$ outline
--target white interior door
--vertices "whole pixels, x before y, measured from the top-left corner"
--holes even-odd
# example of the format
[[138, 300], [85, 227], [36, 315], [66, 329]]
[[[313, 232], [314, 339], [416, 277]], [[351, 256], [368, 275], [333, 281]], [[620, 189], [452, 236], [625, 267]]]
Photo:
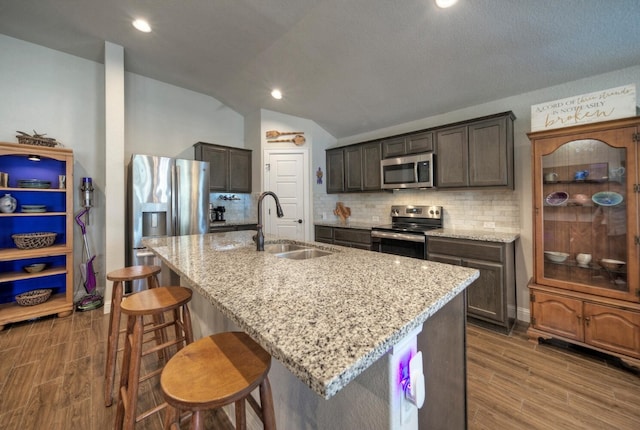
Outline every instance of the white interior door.
[[305, 240], [306, 221], [305, 216], [305, 153], [301, 151], [282, 152], [267, 151], [265, 159], [267, 165], [265, 183], [267, 187], [266, 190], [273, 191], [278, 197], [285, 216], [281, 218], [277, 218], [274, 200], [268, 197], [264, 201], [263, 209], [265, 213], [263, 215], [265, 231], [283, 237], [300, 240]]

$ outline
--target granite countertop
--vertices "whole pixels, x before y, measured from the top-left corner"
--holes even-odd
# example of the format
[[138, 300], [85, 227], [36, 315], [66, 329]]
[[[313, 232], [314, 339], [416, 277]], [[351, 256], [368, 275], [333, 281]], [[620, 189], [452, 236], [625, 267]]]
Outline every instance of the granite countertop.
[[[473, 240], [483, 241], [508, 243], [513, 242], [519, 238], [519, 233], [498, 232], [489, 230], [470, 230], [446, 228], [441, 229], [436, 229], [425, 232], [426, 236], [454, 238]], [[374, 227], [383, 224], [382, 222], [371, 223], [361, 222], [349, 222], [345, 225], [338, 221], [314, 221], [314, 225], [320, 225], [332, 227], [336, 227], [371, 230]]]
[[[312, 390], [324, 398], [331, 397], [382, 356], [393, 346], [462, 291], [478, 277], [479, 272], [473, 269], [313, 242], [307, 243], [319, 248], [332, 250], [334, 254], [306, 260], [294, 260], [279, 258], [269, 252], [256, 252], [251, 231], [147, 239], [142, 242], [153, 251], [190, 286], [206, 297], [213, 306], [243, 329]], [[265, 243], [284, 242], [302, 243], [267, 236]]]
[[442, 229], [436, 229], [425, 232], [426, 237], [440, 237], [464, 239], [482, 241], [495, 242], [510, 243], [516, 241], [519, 237], [519, 233], [509, 233], [497, 232], [486, 230], [468, 230], [444, 228]]
[[257, 220], [227, 220], [223, 221], [216, 221], [210, 222], [209, 226], [212, 227], [236, 226], [243, 225], [248, 225], [257, 224]]

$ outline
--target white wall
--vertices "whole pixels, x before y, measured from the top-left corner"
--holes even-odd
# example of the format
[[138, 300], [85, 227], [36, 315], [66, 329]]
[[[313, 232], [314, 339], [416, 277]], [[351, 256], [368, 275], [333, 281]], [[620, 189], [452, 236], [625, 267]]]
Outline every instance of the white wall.
[[[118, 190], [105, 197], [105, 78], [103, 65], [6, 36], [0, 34], [0, 92], [2, 99], [0, 106], [0, 141], [17, 142], [14, 131], [19, 130], [31, 133], [35, 130], [55, 138], [74, 151], [75, 161], [74, 172], [76, 180], [74, 196], [76, 211], [80, 210], [79, 179], [91, 175], [96, 191], [88, 229], [91, 253], [97, 255], [94, 267], [98, 272], [98, 286], [103, 292], [107, 282], [104, 264], [108, 238], [105, 234], [105, 202], [106, 198], [125, 199], [123, 193]], [[244, 147], [244, 117], [225, 106], [214, 98], [130, 73], [125, 73], [125, 151], [123, 164], [127, 164], [133, 152], [193, 158], [193, 143], [200, 141], [239, 147]], [[82, 241], [79, 228], [74, 231], [74, 259], [76, 268], [82, 259]], [[81, 296], [84, 292], [79, 282], [79, 270], [76, 270], [76, 291]]]
[[[98, 255], [94, 268], [103, 273], [104, 251], [104, 192], [105, 167], [104, 162], [105, 145], [104, 136], [104, 69], [102, 65], [6, 36], [0, 34], [0, 92], [2, 100], [0, 104], [0, 141], [17, 142], [14, 131], [19, 130], [32, 134], [34, 130], [56, 139], [74, 151], [74, 169], [75, 183], [66, 185], [74, 189], [75, 212], [80, 210], [80, 194], [79, 189], [81, 178], [87, 176], [92, 177], [95, 189], [94, 198], [94, 208], [91, 212], [88, 234], [92, 254]], [[78, 227], [74, 232], [75, 286], [79, 285], [80, 274], [78, 266], [82, 258], [82, 238]]]
[[511, 110], [517, 118], [514, 125], [515, 191], [449, 191], [445, 192], [421, 191], [390, 193], [326, 195], [326, 188], [314, 195], [316, 221], [324, 211], [330, 219], [335, 219], [332, 214], [336, 201], [341, 200], [352, 209], [352, 219], [370, 222], [373, 216], [378, 216], [383, 221], [390, 219], [388, 213], [390, 204], [433, 204], [445, 206], [445, 227], [482, 228], [484, 220], [496, 221], [496, 231], [520, 232], [520, 237], [516, 252], [517, 294], [519, 318], [528, 321], [528, 311], [529, 305], [527, 284], [533, 274], [533, 264], [531, 154], [531, 147], [527, 134], [530, 130], [530, 106], [536, 104], [634, 83], [640, 89], [640, 65], [633, 67], [510, 97], [420, 120], [341, 139], [338, 145], [360, 142], [415, 130], [423, 129]]

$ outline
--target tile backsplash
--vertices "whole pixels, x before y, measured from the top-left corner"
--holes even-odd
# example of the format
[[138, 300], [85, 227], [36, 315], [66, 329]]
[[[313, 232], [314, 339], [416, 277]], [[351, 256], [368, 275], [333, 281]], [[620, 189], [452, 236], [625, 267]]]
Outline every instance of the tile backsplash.
[[442, 191], [405, 190], [396, 192], [339, 194], [315, 194], [314, 199], [314, 221], [335, 221], [339, 219], [332, 213], [338, 201], [342, 202], [351, 209], [350, 222], [388, 224], [391, 220], [389, 212], [392, 205], [438, 205], [443, 207], [445, 228], [492, 230], [517, 234], [520, 230], [520, 214], [519, 201], [516, 192], [510, 190], [472, 191]]

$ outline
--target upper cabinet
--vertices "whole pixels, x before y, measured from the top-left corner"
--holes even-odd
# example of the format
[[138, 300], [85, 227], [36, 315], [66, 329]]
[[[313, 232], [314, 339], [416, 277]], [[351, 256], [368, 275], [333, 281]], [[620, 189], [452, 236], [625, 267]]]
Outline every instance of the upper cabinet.
[[555, 337], [615, 354], [628, 361], [631, 356], [640, 364], [640, 293], [638, 210], [638, 142], [640, 138], [640, 118], [631, 118], [557, 130], [529, 133], [533, 150], [534, 277], [530, 285], [531, 322], [530, 337]]
[[380, 142], [370, 142], [361, 144], [327, 150], [326, 156], [327, 170], [327, 193], [355, 192], [368, 191], [376, 191], [381, 190], [380, 169], [381, 151]]
[[410, 154], [434, 151], [433, 133], [429, 131], [430, 132], [421, 132], [403, 136], [389, 138], [381, 141], [382, 149], [382, 158], [390, 158]]
[[196, 160], [205, 161], [210, 163], [210, 192], [227, 192], [250, 193], [252, 185], [251, 178], [252, 178], [251, 163], [252, 151], [243, 149], [217, 145], [201, 142], [194, 144]]
[[499, 187], [513, 189], [513, 123], [515, 116], [509, 112], [460, 124], [454, 126], [436, 130], [436, 165], [437, 179], [436, 186], [440, 188]]

